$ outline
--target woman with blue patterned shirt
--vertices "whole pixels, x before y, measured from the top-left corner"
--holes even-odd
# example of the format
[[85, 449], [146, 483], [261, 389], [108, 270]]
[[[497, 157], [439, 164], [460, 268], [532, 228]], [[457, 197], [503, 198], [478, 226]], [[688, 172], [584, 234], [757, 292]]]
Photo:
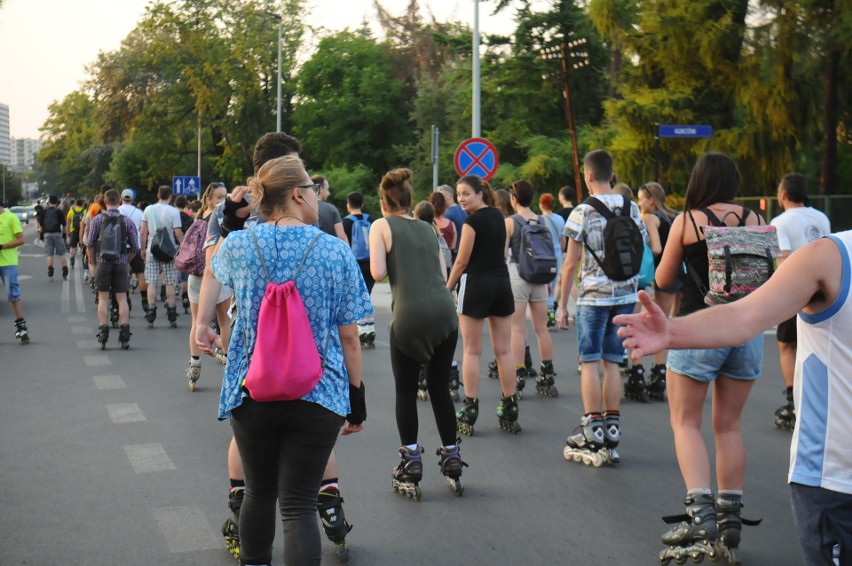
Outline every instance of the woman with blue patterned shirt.
[[[362, 430], [366, 413], [361, 375], [361, 351], [356, 322], [374, 311], [359, 268], [347, 245], [337, 238], [321, 234], [309, 251], [310, 244], [321, 231], [313, 225], [317, 220], [317, 187], [312, 183], [299, 157], [287, 156], [268, 161], [249, 182], [251, 198], [267, 221], [234, 233], [224, 241], [212, 264], [216, 279], [234, 290], [237, 313], [220, 400], [219, 419], [230, 418], [245, 471], [246, 491], [240, 514], [240, 564], [271, 564], [277, 498], [283, 522], [285, 563], [319, 565], [321, 557], [320, 537], [315, 517], [316, 497], [325, 466], [341, 426], [343, 435]], [[326, 350], [323, 375], [313, 390], [297, 401], [255, 402], [241, 386], [248, 369], [247, 351], [253, 350], [260, 307], [268, 281], [262, 276], [264, 263], [272, 281], [285, 281], [291, 279], [303, 257], [305, 262], [294, 282], [302, 297], [318, 351]], [[259, 257], [251, 236], [255, 237], [263, 259]]]

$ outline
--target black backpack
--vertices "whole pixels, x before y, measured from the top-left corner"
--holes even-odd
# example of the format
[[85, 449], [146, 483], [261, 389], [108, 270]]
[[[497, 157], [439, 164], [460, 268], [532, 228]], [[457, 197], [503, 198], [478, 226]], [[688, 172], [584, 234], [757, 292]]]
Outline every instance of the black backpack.
[[638, 275], [640, 271], [644, 249], [644, 241], [639, 227], [631, 216], [631, 202], [625, 197], [619, 214], [615, 214], [602, 202], [594, 197], [590, 197], [583, 203], [592, 207], [607, 220], [603, 230], [604, 255], [603, 259], [599, 258], [584, 239], [584, 246], [600, 266], [609, 279], [615, 281], [626, 281]]
[[98, 242], [99, 250], [102, 260], [112, 262], [117, 261], [122, 253], [126, 252], [127, 246], [127, 237], [124, 220], [124, 217], [120, 215], [111, 215], [105, 214], [104, 220], [101, 226]]
[[61, 231], [61, 220], [62, 214], [61, 210], [56, 207], [49, 207], [44, 210], [44, 215], [42, 224], [42, 228], [45, 233], [53, 233]]

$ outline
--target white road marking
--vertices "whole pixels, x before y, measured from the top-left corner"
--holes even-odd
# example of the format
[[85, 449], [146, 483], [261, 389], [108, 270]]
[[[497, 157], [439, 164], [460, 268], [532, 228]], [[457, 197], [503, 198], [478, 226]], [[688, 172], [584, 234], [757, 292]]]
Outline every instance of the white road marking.
[[147, 420], [142, 413], [140, 407], [135, 403], [118, 403], [105, 405], [112, 422], [118, 424], [136, 422], [143, 422]]
[[95, 334], [95, 331], [91, 327], [87, 326], [72, 326], [71, 329], [72, 334]]
[[76, 309], [79, 314], [85, 312], [85, 305], [83, 295], [83, 289], [82, 276], [81, 274], [82, 268], [73, 270], [74, 274], [75, 295], [76, 303]]
[[87, 322], [87, 318], [84, 316], [69, 316], [68, 318], [68, 322], [71, 323], [83, 323]]
[[110, 360], [108, 356], [104, 355], [96, 355], [94, 356], [84, 356], [84, 360], [86, 365], [90, 367], [97, 366], [107, 366], [112, 365]]
[[172, 507], [157, 508], [153, 510], [154, 517], [166, 542], [170, 552], [175, 553], [224, 548], [222, 537], [216, 535], [213, 529], [207, 520], [201, 507], [192, 506]]
[[125, 383], [121, 377], [117, 375], [102, 375], [100, 376], [93, 376], [93, 380], [97, 389], [100, 390], [112, 390], [125, 389], [127, 388]]
[[161, 443], [151, 443], [149, 444], [125, 445], [124, 448], [128, 458], [135, 472], [138, 474], [150, 472], [157, 472], [175, 470], [175, 466], [167, 455]]
[[89, 341], [78, 340], [77, 345], [78, 349], [98, 349], [100, 346], [97, 340], [93, 340]]
[[[62, 283], [61, 304], [61, 312], [66, 313], [70, 312], [70, 282], [66, 280], [59, 279]], [[57, 273], [62, 267], [57, 267]]]

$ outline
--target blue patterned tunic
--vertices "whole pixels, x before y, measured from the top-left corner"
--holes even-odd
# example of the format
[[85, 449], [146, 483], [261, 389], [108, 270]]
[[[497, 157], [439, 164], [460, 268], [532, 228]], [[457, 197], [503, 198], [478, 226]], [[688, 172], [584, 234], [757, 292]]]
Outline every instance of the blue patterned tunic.
[[[317, 403], [343, 417], [349, 413], [348, 377], [337, 326], [355, 323], [374, 310], [357, 262], [346, 243], [335, 237], [322, 234], [312, 249], [296, 281], [296, 285], [304, 301], [316, 345], [321, 356], [330, 332], [324, 375], [314, 389], [302, 399]], [[229, 235], [213, 258], [212, 267], [217, 279], [234, 290], [237, 310], [220, 397], [219, 419], [227, 419], [232, 410], [240, 405], [246, 395], [240, 386], [247, 373], [246, 345], [253, 350], [260, 307], [267, 284], [257, 252], [247, 231], [243, 230]], [[276, 226], [260, 224], [249, 228], [255, 235], [264, 256], [264, 261], [274, 282], [283, 282], [291, 278], [314, 236], [322, 231], [313, 226]]]

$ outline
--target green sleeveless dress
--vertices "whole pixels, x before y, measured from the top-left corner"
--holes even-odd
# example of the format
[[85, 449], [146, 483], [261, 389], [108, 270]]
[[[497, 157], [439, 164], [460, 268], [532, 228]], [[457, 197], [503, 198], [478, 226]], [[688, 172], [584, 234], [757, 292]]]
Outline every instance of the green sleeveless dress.
[[458, 319], [451, 294], [446, 288], [441, 272], [439, 256], [440, 250], [436, 235], [428, 224], [419, 220], [410, 220], [397, 216], [387, 217], [392, 237], [392, 248], [387, 258], [387, 270], [392, 293], [392, 317], [390, 325], [391, 344], [408, 356], [422, 363], [428, 362], [431, 358], [435, 348], [448, 338], [450, 334], [458, 328]]

